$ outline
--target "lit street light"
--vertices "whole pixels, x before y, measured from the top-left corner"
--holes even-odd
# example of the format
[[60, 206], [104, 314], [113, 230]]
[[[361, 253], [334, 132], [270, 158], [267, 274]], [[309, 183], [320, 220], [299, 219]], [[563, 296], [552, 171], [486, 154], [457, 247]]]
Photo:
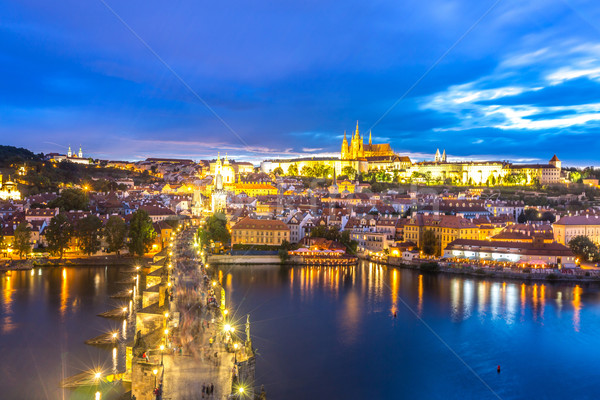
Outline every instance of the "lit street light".
[[163, 365], [164, 357], [164, 350], [165, 346], [162, 344], [160, 345], [161, 357], [161, 366]]
[[158, 371], [159, 370], [155, 369], [154, 368], [153, 373], [155, 377], [154, 385], [155, 389], [157, 385], [157, 375]]

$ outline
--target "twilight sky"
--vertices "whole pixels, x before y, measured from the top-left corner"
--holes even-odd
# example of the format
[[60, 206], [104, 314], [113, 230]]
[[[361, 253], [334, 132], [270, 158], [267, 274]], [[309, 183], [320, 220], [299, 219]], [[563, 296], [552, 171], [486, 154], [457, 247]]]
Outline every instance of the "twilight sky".
[[372, 128], [374, 142], [390, 141], [396, 151], [419, 160], [431, 158], [437, 147], [446, 150], [451, 159], [508, 159], [519, 162], [548, 161], [554, 153], [568, 165], [599, 165], [600, 127], [600, 2], [596, 0], [501, 0], [295, 1], [219, 1], [11, 0], [0, 3], [0, 143], [21, 146], [37, 152], [65, 152], [68, 145], [83, 146], [85, 155], [106, 159], [140, 159], [151, 157], [213, 158], [218, 151], [255, 162], [267, 158], [339, 153], [343, 130], [352, 131], [358, 119], [363, 133]]

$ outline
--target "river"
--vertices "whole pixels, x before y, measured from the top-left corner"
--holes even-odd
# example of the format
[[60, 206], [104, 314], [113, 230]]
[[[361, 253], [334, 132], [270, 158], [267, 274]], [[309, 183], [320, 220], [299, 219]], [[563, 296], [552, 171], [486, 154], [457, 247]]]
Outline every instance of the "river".
[[219, 273], [238, 319], [243, 320], [246, 313], [251, 313], [254, 346], [258, 349], [257, 380], [265, 384], [269, 399], [312, 399], [561, 399], [566, 398], [597, 399], [600, 392], [600, 382], [597, 378], [600, 356], [600, 285], [581, 286], [566, 284], [524, 284], [436, 274], [421, 274], [417, 271], [393, 268], [362, 262], [359, 266], [346, 268], [300, 267], [285, 271], [276, 267], [250, 268], [244, 267], [222, 268]]
[[[273, 266], [221, 268], [216, 277], [223, 282], [234, 319], [242, 332], [246, 313], [251, 314], [253, 343], [258, 352], [257, 381], [265, 384], [269, 399], [525, 399], [598, 398], [600, 382], [596, 377], [600, 354], [600, 285], [547, 284], [492, 281], [390, 268], [364, 262], [355, 267], [339, 268], [296, 267], [288, 270]], [[118, 267], [98, 268], [75, 267], [22, 271], [0, 276], [0, 377], [3, 399], [94, 399], [94, 391], [59, 390], [58, 383], [64, 377], [93, 367], [108, 372], [123, 365], [122, 345], [115, 351], [84, 345], [85, 340], [111, 330], [128, 333], [130, 327], [95, 315], [124, 304], [109, 297], [124, 287], [116, 282], [125, 278]], [[118, 394], [104, 391], [102, 400], [113, 398]]]

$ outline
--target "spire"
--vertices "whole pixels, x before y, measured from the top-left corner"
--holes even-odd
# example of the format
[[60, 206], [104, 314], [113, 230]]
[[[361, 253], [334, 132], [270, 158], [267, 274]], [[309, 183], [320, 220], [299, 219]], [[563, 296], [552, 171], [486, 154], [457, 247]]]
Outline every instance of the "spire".
[[434, 162], [440, 162], [441, 156], [440, 157], [439, 147], [436, 151], [434, 159]]
[[360, 137], [359, 130], [358, 119], [357, 121], [355, 134], [358, 139]]
[[369, 145], [372, 145], [372, 133], [370, 129], [369, 134]]
[[446, 162], [446, 153], [444, 148], [441, 160], [442, 162]]

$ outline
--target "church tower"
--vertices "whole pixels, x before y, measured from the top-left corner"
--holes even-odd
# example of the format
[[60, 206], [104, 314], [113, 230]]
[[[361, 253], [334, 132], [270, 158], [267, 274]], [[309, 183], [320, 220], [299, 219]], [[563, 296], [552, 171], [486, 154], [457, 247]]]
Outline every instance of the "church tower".
[[434, 161], [435, 162], [440, 162], [441, 160], [441, 156], [439, 150], [440, 149], [437, 149], [435, 154]]
[[78, 156], [79, 158], [83, 158], [82, 148], [80, 144], [79, 153], [78, 151]]
[[370, 147], [372, 144], [372, 133], [370, 129], [369, 134], [369, 143], [368, 143]]
[[68, 158], [72, 157], [72, 153], [71, 146], [69, 145], [67, 155], [67, 157], [70, 157]]
[[441, 157], [441, 161], [445, 163], [447, 161], [446, 152], [444, 148], [443, 153]]
[[348, 151], [349, 153], [348, 143], [346, 135], [346, 131], [344, 131], [344, 136], [341, 149], [341, 154], [340, 158], [343, 160], [349, 159], [349, 156]]

